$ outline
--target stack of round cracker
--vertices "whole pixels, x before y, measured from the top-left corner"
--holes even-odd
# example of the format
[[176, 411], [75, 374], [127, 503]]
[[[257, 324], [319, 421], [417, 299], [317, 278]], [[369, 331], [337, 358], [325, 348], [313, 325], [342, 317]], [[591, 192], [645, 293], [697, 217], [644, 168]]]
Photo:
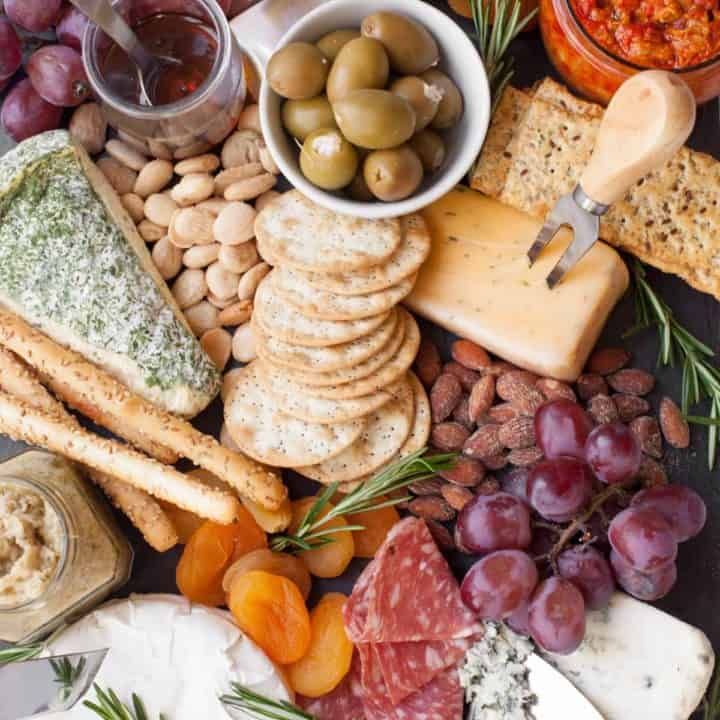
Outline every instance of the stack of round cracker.
[[304, 475], [323, 483], [339, 482], [348, 490], [394, 459], [424, 447], [430, 432], [429, 404], [425, 390], [409, 370], [419, 349], [420, 333], [416, 321], [399, 303], [412, 291], [419, 269], [430, 251], [430, 238], [421, 216], [384, 220], [367, 220], [338, 215], [317, 206], [294, 190], [274, 200], [257, 218], [256, 232], [260, 254], [275, 267], [258, 288], [252, 321], [258, 359], [242, 370], [226, 402], [226, 423], [232, 438], [246, 454], [269, 465], [294, 468]]

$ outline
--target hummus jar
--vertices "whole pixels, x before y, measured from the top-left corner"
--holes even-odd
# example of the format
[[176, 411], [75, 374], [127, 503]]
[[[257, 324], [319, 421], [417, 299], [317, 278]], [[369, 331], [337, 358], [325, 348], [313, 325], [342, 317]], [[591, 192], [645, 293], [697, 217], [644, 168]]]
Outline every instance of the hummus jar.
[[545, 47], [552, 62], [565, 81], [578, 92], [602, 104], [607, 104], [618, 87], [628, 78], [639, 71], [652, 68], [668, 70], [678, 74], [691, 88], [698, 102], [702, 103], [720, 95], [720, 15], [707, 4], [710, 0], [540, 0], [540, 27]]
[[131, 547], [116, 525], [106, 505], [70, 462], [48, 453], [32, 450], [0, 464], [0, 641], [11, 643], [31, 642], [51, 632], [61, 624], [83, 614], [103, 600], [129, 578], [132, 560]]

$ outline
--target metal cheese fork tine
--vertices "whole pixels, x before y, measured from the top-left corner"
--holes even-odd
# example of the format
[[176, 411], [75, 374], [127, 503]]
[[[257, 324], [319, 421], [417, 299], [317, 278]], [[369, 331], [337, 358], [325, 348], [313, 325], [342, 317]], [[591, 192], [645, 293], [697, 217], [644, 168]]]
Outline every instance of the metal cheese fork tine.
[[600, 217], [641, 178], [668, 162], [686, 141], [695, 123], [696, 104], [691, 91], [679, 77], [668, 72], [653, 70], [638, 73], [623, 83], [613, 97], [603, 117], [598, 133], [593, 154], [578, 183], [572, 192], [561, 197], [553, 208], [528, 253], [531, 266], [561, 227], [567, 225], [573, 232], [573, 240], [547, 278], [548, 287], [554, 288], [572, 267], [588, 252], [599, 237]]

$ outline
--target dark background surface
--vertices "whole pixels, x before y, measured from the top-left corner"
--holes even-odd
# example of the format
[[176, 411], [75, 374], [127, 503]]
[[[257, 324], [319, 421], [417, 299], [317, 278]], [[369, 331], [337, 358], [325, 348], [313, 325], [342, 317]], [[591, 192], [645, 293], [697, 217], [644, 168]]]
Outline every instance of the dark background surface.
[[[720, 650], [720, 470], [708, 471], [706, 428], [693, 426], [690, 451], [667, 450], [664, 461], [672, 481], [686, 483], [700, 493], [708, 505], [708, 523], [700, 536], [680, 546], [678, 581], [671, 593], [658, 604], [664, 610], [703, 629], [709, 636], [716, 650]], [[613, 313], [601, 339], [603, 345], [622, 345], [633, 352], [635, 365], [656, 373], [658, 383], [650, 399], [655, 409], [661, 396], [666, 394], [680, 401], [680, 369], [655, 369], [658, 343], [656, 334], [652, 329], [625, 341], [621, 336], [634, 322], [631, 289]], [[718, 302], [713, 298], [693, 290], [679, 279], [649, 269], [648, 276], [653, 286], [671, 306], [680, 322], [716, 351], [720, 353], [720, 340]], [[181, 547], [162, 555], [151, 550], [122, 516], [117, 517], [133, 544], [136, 554], [132, 579], [120, 593], [176, 592], [174, 574]], [[513, 85], [524, 87], [549, 74], [556, 77], [544, 51], [538, 30], [523, 34], [512, 46], [516, 72]], [[699, 108], [697, 125], [689, 143], [692, 148], [720, 157], [720, 106], [717, 99]], [[362, 561], [355, 562], [342, 578], [330, 581], [314, 580], [313, 596], [318, 597], [330, 589], [348, 592], [362, 567]], [[195, 421], [198, 427], [217, 436], [221, 427], [222, 405], [217, 401]], [[294, 496], [311, 494], [315, 489], [315, 484], [286, 472], [286, 479]], [[447, 359], [453, 335], [424, 323], [423, 330], [440, 345]], [[0, 436], [0, 459], [15, 454], [22, 446]], [[468, 558], [458, 556], [450, 559], [458, 573], [472, 561]], [[701, 406], [696, 414], [707, 412]], [[0, 154], [4, 143], [0, 135]], [[444, 3], [433, 2], [444, 8]]]

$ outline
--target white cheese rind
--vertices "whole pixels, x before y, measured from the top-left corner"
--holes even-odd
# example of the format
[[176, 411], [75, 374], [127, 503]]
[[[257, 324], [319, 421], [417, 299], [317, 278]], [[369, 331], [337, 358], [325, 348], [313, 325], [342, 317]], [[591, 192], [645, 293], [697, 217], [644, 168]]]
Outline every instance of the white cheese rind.
[[[145, 702], [149, 717], [156, 718], [161, 712], [173, 720], [227, 720], [229, 716], [217, 698], [229, 691], [231, 682], [237, 682], [273, 699], [289, 700], [290, 696], [275, 666], [259, 648], [238, 629], [227, 612], [192, 604], [178, 595], [143, 595], [109, 603], [69, 628], [50, 646], [50, 654], [73, 653], [109, 647], [109, 652], [95, 680], [103, 689], [112, 688], [124, 702], [128, 702], [134, 692]], [[72, 711], [47, 715], [48, 720], [97, 720], [97, 716], [79, 702]], [[244, 713], [234, 712], [234, 717], [252, 719]], [[92, 700], [96, 693], [91, 689], [85, 697]]]
[[620, 593], [615, 593], [607, 610], [588, 613], [585, 642], [577, 651], [567, 656], [544, 654], [596, 707], [607, 720], [687, 720], [702, 700], [712, 675], [715, 659], [711, 643], [702, 631], [667, 614], [650, 605]]

